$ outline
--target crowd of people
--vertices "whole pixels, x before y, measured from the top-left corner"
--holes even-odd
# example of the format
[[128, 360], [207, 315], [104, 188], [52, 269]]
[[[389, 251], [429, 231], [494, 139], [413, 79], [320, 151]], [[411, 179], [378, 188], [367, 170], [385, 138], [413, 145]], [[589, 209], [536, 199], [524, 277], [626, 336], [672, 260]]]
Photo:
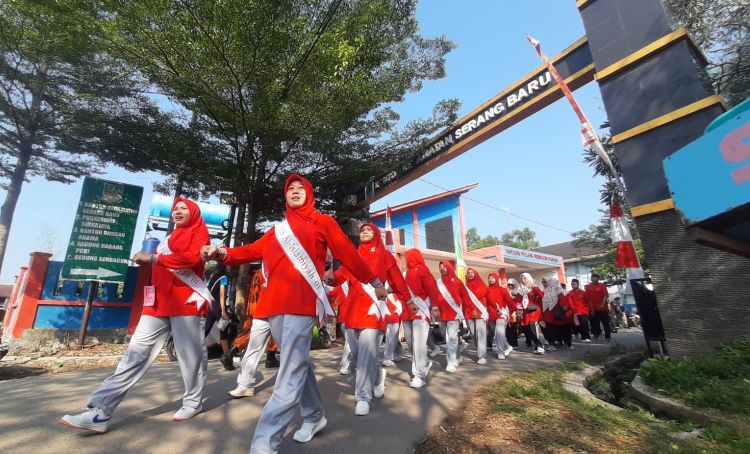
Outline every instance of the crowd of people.
[[[90, 396], [85, 412], [61, 417], [62, 425], [104, 433], [113, 414], [125, 395], [154, 362], [168, 336], [172, 335], [185, 387], [182, 406], [172, 418], [179, 422], [200, 414], [207, 367], [206, 321], [219, 323], [223, 333], [231, 317], [221, 276], [227, 267], [262, 261], [262, 270], [254, 276], [242, 328], [230, 346], [230, 334], [222, 340], [224, 368], [234, 369], [233, 357], [244, 350], [235, 388], [228, 392], [234, 398], [254, 396], [255, 372], [264, 353], [277, 370], [274, 389], [258, 420], [250, 449], [250, 453], [277, 453], [284, 433], [299, 407], [303, 423], [293, 436], [298, 443], [308, 442], [328, 424], [310, 357], [310, 347], [314, 328], [327, 318], [337, 316], [345, 339], [339, 374], [356, 374], [354, 415], [368, 415], [374, 400], [385, 396], [387, 368], [403, 358], [402, 334], [412, 358], [410, 387], [419, 389], [428, 385], [433, 359], [442, 353], [437, 341], [445, 341], [445, 372], [454, 374], [469, 355], [464, 351], [470, 336], [476, 352], [474, 359], [479, 366], [487, 364], [490, 351], [497, 360], [504, 360], [517, 348], [521, 333], [534, 353], [541, 354], [561, 348], [573, 348], [573, 335], [586, 342], [603, 334], [608, 341], [611, 334], [606, 286], [593, 274], [592, 283], [581, 289], [575, 279], [567, 292], [556, 278], [543, 278], [539, 287], [528, 272], [504, 284], [496, 272], [484, 277], [470, 267], [463, 282], [449, 260], [439, 262], [439, 277], [435, 280], [419, 250], [411, 249], [405, 252], [406, 269], [403, 273], [393, 255], [384, 246], [378, 226], [368, 222], [360, 228], [357, 249], [332, 217], [317, 212], [312, 183], [295, 173], [285, 183], [286, 217], [253, 243], [233, 248], [209, 245], [207, 228], [196, 203], [179, 197], [174, 200], [172, 216], [176, 228], [154, 253], [138, 252], [133, 261], [152, 267], [152, 284], [144, 289], [144, 307], [138, 326], [116, 371]], [[202, 279], [205, 262], [216, 260], [218, 274], [207, 283]], [[328, 252], [342, 265], [324, 281]], [[281, 360], [274, 365], [275, 356], [278, 345]], [[439, 325], [438, 337], [432, 328]]]

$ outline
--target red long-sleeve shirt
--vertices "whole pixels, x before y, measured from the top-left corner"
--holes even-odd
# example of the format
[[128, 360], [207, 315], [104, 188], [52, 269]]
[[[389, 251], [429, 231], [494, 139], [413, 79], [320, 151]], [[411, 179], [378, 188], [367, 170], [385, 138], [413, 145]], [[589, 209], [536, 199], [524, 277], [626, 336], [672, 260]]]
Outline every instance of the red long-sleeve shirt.
[[[247, 263], [263, 259], [265, 263], [276, 263], [271, 269], [266, 269], [268, 276], [268, 293], [264, 296], [268, 305], [267, 313], [269, 317], [281, 314], [315, 315], [317, 296], [306, 280], [287, 257], [275, 237], [273, 227], [254, 243], [234, 248], [228, 248], [224, 263], [231, 266]], [[326, 248], [330, 248], [334, 256], [355, 276], [362, 281], [369, 282], [376, 277], [362, 260], [351, 242], [331, 216], [321, 215], [314, 219], [315, 251], [306, 251], [311, 258], [319, 274], [323, 276], [326, 253]]]

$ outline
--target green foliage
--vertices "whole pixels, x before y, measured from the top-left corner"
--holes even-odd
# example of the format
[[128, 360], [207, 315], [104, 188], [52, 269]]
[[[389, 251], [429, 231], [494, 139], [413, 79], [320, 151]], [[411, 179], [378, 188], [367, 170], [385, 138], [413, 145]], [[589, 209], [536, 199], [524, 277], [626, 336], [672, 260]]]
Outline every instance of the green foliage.
[[507, 246], [520, 248], [523, 249], [534, 249], [540, 246], [539, 240], [536, 240], [536, 233], [527, 227], [523, 229], [517, 229], [503, 234], [500, 239], [500, 243]]
[[745, 0], [669, 0], [665, 2], [670, 8], [673, 16], [679, 25], [688, 29], [692, 38], [709, 58], [708, 73], [709, 81], [713, 88], [727, 99], [731, 105], [737, 104], [750, 96], [750, 4]]
[[694, 358], [687, 358], [676, 360], [668, 358], [651, 360], [641, 365], [640, 374], [646, 383], [697, 407], [717, 410], [729, 415], [746, 417], [750, 416], [750, 354], [750, 343], [742, 342], [721, 347], [716, 353]]
[[407, 92], [419, 90], [423, 80], [443, 77], [445, 55], [454, 45], [443, 37], [427, 39], [419, 35], [415, 13], [416, 1], [394, 0], [323, 1], [319, 0], [234, 0], [219, 2], [211, 0], [157, 2], [105, 2], [101, 31], [111, 44], [111, 51], [139, 69], [154, 86], [174, 103], [195, 114], [190, 126], [211, 146], [212, 177], [198, 180], [212, 188], [233, 191], [242, 204], [247, 204], [250, 224], [280, 216], [279, 191], [288, 172], [298, 172], [311, 176], [319, 186], [319, 198], [322, 209], [331, 209], [336, 188], [346, 187], [375, 175], [397, 158], [418, 152], [427, 137], [456, 118], [457, 102], [440, 103], [431, 119], [414, 122], [399, 130], [395, 127], [399, 117], [384, 105], [402, 100]]
[[492, 235], [488, 235], [484, 237], [480, 236], [476, 227], [472, 227], [466, 231], [466, 237], [467, 247], [469, 251], [496, 245], [501, 244], [500, 239]]

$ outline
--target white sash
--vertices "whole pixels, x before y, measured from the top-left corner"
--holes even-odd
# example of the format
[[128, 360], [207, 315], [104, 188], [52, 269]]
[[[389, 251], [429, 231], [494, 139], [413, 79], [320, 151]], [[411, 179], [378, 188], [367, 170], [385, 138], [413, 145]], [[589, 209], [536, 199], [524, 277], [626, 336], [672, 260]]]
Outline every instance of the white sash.
[[[166, 268], [194, 291], [185, 303], [195, 302], [198, 310], [200, 310], [205, 302], [212, 302], [214, 301], [210, 291], [207, 286], [206, 282], [193, 271], [190, 269], [176, 269]], [[169, 235], [167, 238], [158, 247], [156, 253], [167, 256], [173, 254], [168, 245]]]
[[505, 307], [501, 308], [499, 304], [496, 303], [496, 309], [501, 318], [508, 320], [510, 319], [510, 312], [508, 308], [509, 307]]
[[430, 314], [429, 305], [421, 298], [415, 295], [409, 287], [410, 294], [412, 301], [424, 315], [425, 319], [429, 321], [431, 318]]
[[403, 311], [403, 306], [401, 301], [397, 298], [391, 294], [386, 298], [395, 306], [396, 310], [396, 314], [400, 317]]
[[486, 308], [481, 303], [471, 289], [466, 285], [466, 289], [474, 305], [479, 311], [481, 315], [481, 319], [487, 321], [489, 316]]
[[455, 301], [442, 280], [443, 279], [436, 279], [438, 289], [451, 308], [456, 312], [456, 320], [464, 320], [464, 316], [462, 311], [459, 305]]
[[359, 282], [362, 288], [372, 301], [372, 303], [367, 314], [368, 315], [376, 315], [380, 320], [386, 316], [391, 314], [386, 304], [384, 299], [380, 300], [376, 297], [375, 289], [372, 285]]
[[318, 317], [321, 322], [326, 315], [331, 316], [336, 315], [328, 300], [326, 290], [315, 266], [309, 255], [294, 234], [286, 219], [274, 227], [274, 234], [283, 251], [294, 267], [302, 276], [307, 282], [316, 295], [317, 299], [316, 304]]

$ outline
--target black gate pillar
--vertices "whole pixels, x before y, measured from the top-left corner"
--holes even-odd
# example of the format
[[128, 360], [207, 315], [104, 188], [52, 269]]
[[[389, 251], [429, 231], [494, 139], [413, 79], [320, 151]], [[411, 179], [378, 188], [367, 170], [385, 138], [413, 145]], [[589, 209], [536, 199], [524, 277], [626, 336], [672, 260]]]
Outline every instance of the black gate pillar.
[[627, 188], [627, 195], [653, 278], [670, 353], [679, 356], [703, 352], [720, 343], [745, 338], [750, 321], [750, 260], [694, 243], [688, 239], [679, 213], [675, 211], [662, 166], [664, 159], [702, 134], [705, 127], [724, 110], [721, 99], [711, 93], [705, 79], [705, 60], [684, 29], [674, 29], [668, 13], [660, 0], [578, 0], [576, 4], [583, 20], [613, 138]]

